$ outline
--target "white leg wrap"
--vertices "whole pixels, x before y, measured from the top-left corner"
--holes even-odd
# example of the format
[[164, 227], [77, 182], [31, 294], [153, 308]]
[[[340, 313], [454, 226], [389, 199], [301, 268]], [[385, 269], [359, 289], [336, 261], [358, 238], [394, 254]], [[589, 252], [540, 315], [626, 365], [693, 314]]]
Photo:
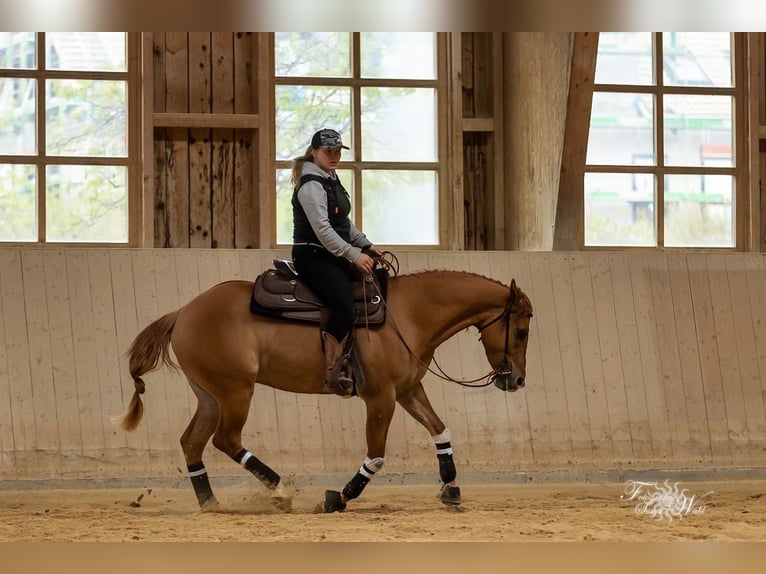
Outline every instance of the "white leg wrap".
[[451, 434], [449, 429], [445, 428], [443, 432], [437, 435], [432, 435], [433, 442], [436, 444], [446, 443], [451, 441]]
[[373, 459], [370, 459], [366, 457], [364, 463], [359, 469], [359, 473], [366, 477], [371, 479], [384, 465], [384, 458], [380, 457], [377, 457]]
[[447, 454], [452, 455], [453, 451], [451, 445], [451, 434], [448, 428], [445, 428], [443, 432], [438, 435], [432, 436], [434, 443], [437, 447], [436, 451], [437, 455]]
[[251, 452], [247, 451], [243, 456], [240, 462], [241, 466], [246, 467], [245, 465], [248, 459], [252, 457], [253, 455]]

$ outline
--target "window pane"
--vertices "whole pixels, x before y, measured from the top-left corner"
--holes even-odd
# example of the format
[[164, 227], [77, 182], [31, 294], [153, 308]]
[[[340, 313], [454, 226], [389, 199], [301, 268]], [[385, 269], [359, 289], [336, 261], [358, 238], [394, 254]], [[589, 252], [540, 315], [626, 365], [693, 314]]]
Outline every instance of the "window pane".
[[592, 165], [655, 165], [654, 143], [653, 98], [650, 94], [594, 92], [593, 99], [586, 163]]
[[[291, 181], [291, 169], [278, 169], [277, 174], [276, 203], [277, 225], [277, 243], [283, 245], [291, 245], [293, 241], [293, 230], [292, 199], [293, 189]], [[337, 172], [338, 176], [351, 197], [352, 203], [352, 210], [350, 215], [354, 220], [354, 205], [353, 201], [354, 197], [352, 172], [349, 170], [339, 170]]]
[[292, 244], [293, 220], [291, 203], [293, 190], [291, 180], [291, 170], [287, 169], [281, 169], [277, 171], [276, 197], [277, 237], [277, 244]]
[[343, 150], [344, 158], [353, 158], [353, 147], [350, 135], [351, 117], [351, 91], [350, 87], [277, 86], [275, 90], [276, 122], [276, 159], [291, 159], [304, 153], [309, 145], [312, 135], [319, 129], [326, 127], [336, 129], [341, 133], [344, 144], [352, 148], [351, 150]]
[[48, 32], [46, 36], [46, 52], [47, 56], [46, 69], [50, 70], [123, 72], [127, 70], [126, 61], [126, 33], [122, 32]]
[[118, 166], [50, 165], [46, 169], [47, 178], [46, 201], [46, 233], [48, 241], [77, 242], [128, 242], [127, 193], [127, 168]]
[[654, 196], [655, 184], [653, 175], [646, 174], [585, 173], [585, 246], [652, 246], [656, 244], [655, 235]]
[[665, 84], [671, 86], [705, 86], [732, 87], [731, 36], [729, 32], [669, 32], [663, 34], [663, 74]]
[[0, 32], [0, 68], [11, 69], [36, 69], [36, 34], [33, 32]]
[[0, 154], [7, 155], [32, 155], [36, 153], [36, 81], [32, 79], [16, 78], [0, 78]]
[[275, 32], [275, 76], [336, 77], [351, 77], [350, 34], [345, 32]]
[[28, 165], [22, 165], [0, 164], [0, 241], [37, 241], [36, 222], [36, 170], [34, 166]]
[[665, 99], [664, 122], [666, 160], [668, 165], [681, 166], [699, 166], [703, 165], [732, 166], [732, 138], [733, 98], [727, 96], [667, 95]]
[[46, 80], [46, 138], [47, 154], [52, 155], [88, 156], [105, 157], [127, 157], [127, 83], [122, 81], [82, 80]]
[[428, 32], [407, 33], [403, 32], [371, 32], [360, 34], [361, 64], [361, 77], [366, 78], [430, 79], [436, 79], [436, 33]]
[[368, 87], [361, 89], [362, 158], [366, 161], [386, 161], [431, 162], [437, 160], [436, 103], [436, 90], [425, 88], [390, 88]]
[[439, 243], [438, 216], [438, 196], [436, 171], [397, 171], [367, 170], [362, 173], [362, 215], [363, 231], [371, 241], [377, 244], [387, 244], [434, 245]]
[[653, 59], [652, 32], [631, 33], [601, 32], [599, 36], [599, 41], [595, 79], [595, 84], [620, 84], [653, 85]]
[[734, 178], [726, 175], [668, 175], [666, 179], [665, 202], [665, 245], [679, 247], [731, 247], [735, 246], [733, 200]]

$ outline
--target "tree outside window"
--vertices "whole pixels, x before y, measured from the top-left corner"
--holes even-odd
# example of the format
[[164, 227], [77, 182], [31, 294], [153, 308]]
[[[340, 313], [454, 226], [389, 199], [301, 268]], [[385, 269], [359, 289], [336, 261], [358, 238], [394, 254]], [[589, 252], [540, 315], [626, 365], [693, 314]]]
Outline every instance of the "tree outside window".
[[304, 154], [314, 131], [326, 127], [338, 130], [351, 150], [344, 150], [339, 176], [352, 197], [352, 215], [356, 225], [377, 243], [389, 245], [439, 245], [438, 68], [437, 33], [315, 33], [274, 33], [275, 83], [276, 239], [277, 244], [290, 244], [292, 240], [292, 220], [290, 171], [291, 159]]
[[0, 32], [0, 241], [12, 242], [107, 243], [127, 243], [129, 239], [128, 210], [129, 169], [128, 90], [128, 34], [119, 32], [45, 33], [23, 32]]

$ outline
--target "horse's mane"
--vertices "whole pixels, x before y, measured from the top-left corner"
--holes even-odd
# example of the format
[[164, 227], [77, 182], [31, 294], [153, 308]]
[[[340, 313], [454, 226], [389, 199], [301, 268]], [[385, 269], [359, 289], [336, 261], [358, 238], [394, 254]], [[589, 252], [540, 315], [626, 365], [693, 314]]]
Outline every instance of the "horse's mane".
[[410, 279], [425, 275], [450, 274], [457, 274], [484, 279], [497, 284], [505, 288], [509, 287], [502, 282], [493, 278], [482, 275], [478, 273], [458, 270], [434, 269], [429, 270], [422, 270], [399, 275], [394, 279]]
[[[429, 275], [438, 276], [439, 274], [460, 275], [467, 277], [479, 278], [486, 281], [493, 283], [505, 289], [508, 289], [508, 285], [496, 279], [472, 272], [456, 270], [451, 270], [437, 269], [435, 270], [427, 270], [417, 271], [392, 277], [392, 279], [407, 280]], [[527, 295], [522, 290], [517, 287], [519, 296], [516, 301], [515, 312], [525, 313], [531, 316], [533, 311], [533, 307]]]

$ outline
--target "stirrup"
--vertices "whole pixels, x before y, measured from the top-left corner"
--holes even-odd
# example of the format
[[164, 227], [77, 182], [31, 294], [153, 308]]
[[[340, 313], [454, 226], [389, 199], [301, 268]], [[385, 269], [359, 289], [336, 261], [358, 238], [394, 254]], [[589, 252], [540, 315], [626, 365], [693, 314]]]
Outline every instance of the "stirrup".
[[337, 381], [331, 383], [325, 380], [323, 391], [327, 394], [335, 394], [340, 396], [343, 398], [350, 398], [356, 395], [356, 390], [354, 380], [345, 375], [342, 370], [337, 380]]

